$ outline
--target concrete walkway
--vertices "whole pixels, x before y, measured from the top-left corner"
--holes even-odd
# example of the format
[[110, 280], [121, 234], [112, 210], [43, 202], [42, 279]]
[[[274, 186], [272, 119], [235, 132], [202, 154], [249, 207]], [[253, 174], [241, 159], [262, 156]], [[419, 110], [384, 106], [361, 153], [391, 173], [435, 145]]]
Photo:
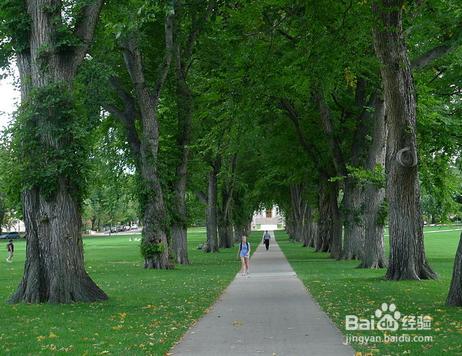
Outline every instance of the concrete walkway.
[[238, 275], [226, 290], [219, 300], [201, 320], [187, 332], [183, 339], [171, 351], [173, 355], [222, 356], [237, 355], [305, 356], [310, 355], [335, 356], [340, 355], [354, 355], [353, 348], [343, 345], [343, 337], [339, 331], [309, 294], [287, 261], [273, 237], [268, 253], [261, 243], [251, 259], [250, 276], [246, 277]]

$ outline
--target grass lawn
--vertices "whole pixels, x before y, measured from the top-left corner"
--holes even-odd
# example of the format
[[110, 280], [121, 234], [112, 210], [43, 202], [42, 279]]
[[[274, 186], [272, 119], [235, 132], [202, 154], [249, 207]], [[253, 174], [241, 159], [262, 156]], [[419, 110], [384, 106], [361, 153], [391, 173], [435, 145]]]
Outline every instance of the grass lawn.
[[462, 355], [462, 308], [449, 308], [444, 305], [450, 283], [455, 253], [459, 239], [459, 231], [426, 234], [425, 245], [430, 264], [439, 275], [439, 279], [432, 281], [407, 281], [393, 282], [382, 279], [386, 270], [368, 270], [356, 269], [358, 261], [336, 261], [329, 259], [327, 253], [314, 253], [311, 249], [303, 248], [297, 243], [289, 242], [286, 233], [280, 232], [276, 235], [279, 244], [290, 263], [312, 295], [338, 326], [342, 333], [357, 336], [384, 335], [381, 331], [345, 331], [345, 315], [356, 315], [361, 318], [369, 319], [383, 303], [394, 303], [402, 315], [428, 315], [433, 318], [431, 331], [403, 331], [389, 332], [390, 335], [423, 335], [432, 336], [433, 342], [407, 342], [369, 343], [365, 345], [357, 342], [352, 344], [357, 351], [368, 352], [374, 355], [418, 355], [422, 353], [430, 355]]
[[[6, 254], [5, 242], [0, 243], [1, 259], [0, 266], [0, 355], [31, 355], [64, 352], [80, 355], [163, 355], [213, 303], [233, 278], [240, 267], [240, 262], [236, 259], [237, 249], [222, 250], [215, 254], [205, 254], [195, 248], [205, 240], [204, 229], [192, 229], [188, 235], [191, 266], [177, 266], [176, 270], [160, 271], [143, 269], [138, 241], [130, 241], [128, 236], [84, 238], [86, 267], [91, 276], [109, 296], [109, 300], [102, 303], [61, 305], [9, 305], [4, 303], [17, 286], [22, 275], [25, 253], [25, 241], [15, 242], [16, 252], [14, 261], [11, 265], [5, 262]], [[251, 236], [250, 242], [259, 241], [260, 233]]]

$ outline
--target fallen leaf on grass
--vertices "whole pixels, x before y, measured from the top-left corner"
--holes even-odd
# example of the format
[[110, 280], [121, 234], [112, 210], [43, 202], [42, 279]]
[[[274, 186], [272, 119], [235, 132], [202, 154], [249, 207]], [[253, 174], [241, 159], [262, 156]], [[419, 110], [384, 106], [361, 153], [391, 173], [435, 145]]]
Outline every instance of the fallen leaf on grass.
[[141, 308], [144, 309], [154, 309], [157, 307], [154, 305], [148, 304], [150, 305], [147, 305]]

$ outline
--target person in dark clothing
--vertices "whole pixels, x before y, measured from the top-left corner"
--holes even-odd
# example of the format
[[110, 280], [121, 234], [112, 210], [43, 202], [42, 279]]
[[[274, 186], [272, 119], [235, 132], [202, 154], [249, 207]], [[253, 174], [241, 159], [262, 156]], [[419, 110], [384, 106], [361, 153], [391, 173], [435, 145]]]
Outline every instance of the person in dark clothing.
[[13, 240], [10, 239], [8, 244], [7, 245], [8, 256], [6, 260], [6, 261], [10, 263], [13, 262], [14, 248]]
[[267, 231], [266, 230], [263, 236], [263, 241], [265, 245], [267, 252], [269, 249], [270, 240], [271, 236], [270, 233]]

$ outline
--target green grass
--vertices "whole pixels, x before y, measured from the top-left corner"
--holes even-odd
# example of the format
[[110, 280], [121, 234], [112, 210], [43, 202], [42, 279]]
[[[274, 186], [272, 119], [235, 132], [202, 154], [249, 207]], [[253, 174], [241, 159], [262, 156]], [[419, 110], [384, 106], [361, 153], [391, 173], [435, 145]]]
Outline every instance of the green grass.
[[[163, 355], [213, 303], [233, 278], [240, 267], [236, 249], [223, 250], [215, 254], [205, 254], [195, 248], [205, 240], [204, 229], [194, 229], [189, 234], [190, 266], [178, 266], [174, 271], [143, 270], [138, 241], [130, 241], [128, 236], [84, 238], [86, 267], [91, 276], [109, 296], [109, 300], [102, 303], [61, 305], [7, 305], [6, 301], [16, 288], [22, 276], [25, 252], [25, 241], [17, 241], [14, 263], [8, 265], [2, 257], [0, 273], [0, 327], [0, 355], [31, 355], [64, 352], [80, 355], [112, 354], [117, 355]], [[2, 256], [6, 257], [5, 242], [0, 244]], [[259, 234], [251, 235], [251, 242], [259, 241]]]
[[353, 347], [358, 351], [367, 352], [377, 355], [400, 355], [404, 354], [417, 355], [424, 353], [430, 355], [462, 355], [462, 308], [449, 308], [444, 305], [447, 295], [451, 278], [454, 258], [459, 238], [460, 231], [427, 234], [425, 238], [426, 253], [431, 265], [439, 275], [439, 279], [431, 281], [404, 281], [396, 282], [383, 280], [385, 270], [368, 270], [356, 269], [358, 261], [336, 261], [329, 259], [327, 254], [314, 252], [310, 249], [300, 247], [300, 244], [290, 242], [285, 234], [281, 232], [277, 233], [278, 242], [290, 263], [312, 295], [333, 320], [344, 334], [368, 336], [373, 335], [383, 335], [383, 332], [365, 331], [354, 332], [344, 330], [345, 315], [356, 315], [361, 318], [369, 318], [382, 303], [395, 303], [399, 311], [404, 315], [429, 315], [433, 318], [431, 331], [398, 331], [390, 335], [426, 335], [434, 337], [432, 342], [416, 343], [369, 343], [368, 345], [353, 343]]

